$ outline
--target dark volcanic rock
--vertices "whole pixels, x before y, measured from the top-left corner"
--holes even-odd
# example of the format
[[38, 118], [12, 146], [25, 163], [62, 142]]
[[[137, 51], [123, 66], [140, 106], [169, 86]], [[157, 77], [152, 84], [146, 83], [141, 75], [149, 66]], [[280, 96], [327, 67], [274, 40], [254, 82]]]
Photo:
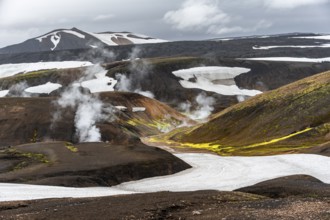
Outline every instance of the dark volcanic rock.
[[250, 72], [241, 74], [235, 78], [237, 85], [242, 88], [251, 89], [255, 89], [265, 91], [276, 89], [280, 87], [304, 78], [326, 71], [330, 70], [330, 62], [320, 63], [305, 63], [299, 62], [295, 63], [287, 62], [276, 62], [254, 61], [242, 61], [235, 65], [240, 66], [252, 69]]
[[317, 197], [330, 197], [330, 184], [326, 184], [315, 178], [310, 176], [302, 175], [296, 175], [292, 176], [284, 177], [262, 182], [252, 186], [241, 188], [234, 191], [256, 194], [261, 195], [273, 198], [279, 198], [292, 196], [296, 196], [298, 195], [302, 197], [304, 196]]
[[196, 192], [164, 192], [100, 198], [70, 199], [52, 199], [32, 201], [8, 202], [4, 202], [0, 203], [0, 219], [22, 219], [22, 215], [26, 219], [66, 219], [70, 220], [75, 219], [150, 219], [192, 219], [196, 220], [215, 219], [258, 219], [262, 220], [277, 219], [329, 219], [329, 204], [330, 200], [326, 198], [293, 198], [271, 199], [251, 194], [235, 192], [200, 191]]
[[172, 174], [181, 171], [190, 167], [189, 165], [166, 151], [154, 147], [150, 147], [138, 142], [134, 144], [124, 145], [117, 145], [102, 143], [85, 143], [74, 145], [67, 142], [51, 142], [45, 143], [28, 144], [9, 148], [0, 152], [0, 167], [2, 167], [0, 178], [0, 182], [10, 182], [49, 185], [82, 187], [91, 186], [112, 186], [123, 182], [156, 176]]

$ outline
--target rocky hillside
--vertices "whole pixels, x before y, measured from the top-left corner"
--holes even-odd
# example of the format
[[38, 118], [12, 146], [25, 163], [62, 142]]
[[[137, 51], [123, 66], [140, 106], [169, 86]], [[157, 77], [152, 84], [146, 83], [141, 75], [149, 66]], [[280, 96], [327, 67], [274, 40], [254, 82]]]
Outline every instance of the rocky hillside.
[[320, 74], [310, 77], [266, 93], [262, 94], [231, 107], [217, 114], [208, 122], [186, 130], [168, 135], [170, 144], [173, 141], [181, 143], [182, 146], [186, 146], [209, 149], [223, 155], [264, 155], [284, 153], [302, 152], [313, 147], [327, 145], [330, 140], [330, 72], [325, 72]]
[[[210, 84], [214, 84], [215, 88], [220, 88], [224, 85], [237, 85], [236, 94], [246, 93], [241, 90], [253, 90], [266, 91], [271, 90], [295, 81], [330, 69], [330, 63], [282, 62], [269, 62], [249, 60], [235, 60], [218, 58], [186, 57], [160, 57], [162, 58], [142, 59], [110, 62], [102, 65], [106, 70], [102, 69], [95, 71], [95, 75], [105, 70], [105, 78], [97, 80], [95, 76], [85, 77], [93, 71], [93, 66], [86, 66], [74, 68], [54, 69], [47, 69], [47, 65], [39, 67], [44, 69], [38, 70], [37, 66], [41, 64], [11, 64], [0, 71], [0, 93], [9, 90], [8, 96], [21, 96], [25, 89], [46, 84], [50, 82], [62, 86], [61, 89], [49, 93], [29, 93], [30, 96], [58, 96], [71, 84], [83, 78], [90, 82], [94, 81], [105, 86], [108, 90], [107, 82], [111, 79], [113, 90], [136, 92], [149, 91], [155, 99], [159, 100], [181, 111], [188, 112], [203, 107], [203, 103], [197, 103], [197, 97], [202, 94], [205, 97], [210, 97], [213, 101], [208, 105], [214, 109], [212, 113], [220, 111], [240, 101], [236, 95], [232, 94], [228, 94], [229, 87], [225, 90], [218, 91], [197, 82], [196, 73], [185, 83], [195, 83], [192, 88], [186, 87], [182, 84], [183, 76], [176, 76], [174, 72], [185, 69], [206, 68], [202, 74], [209, 75], [207, 68], [215, 68], [220, 69], [220, 72], [212, 72], [212, 79], [208, 79]], [[233, 75], [230, 79], [222, 80], [222, 76], [229, 75], [238, 68], [244, 69], [245, 73], [237, 75]], [[21, 72], [26, 68], [31, 68], [35, 66], [36, 71]], [[98, 91], [102, 91], [102, 88], [98, 86]], [[199, 75], [200, 80], [205, 79]], [[192, 108], [182, 108], [182, 106], [190, 107]], [[54, 66], [54, 63], [46, 63], [51, 65]], [[224, 73], [221, 68], [226, 69]], [[61, 66], [63, 64], [59, 63], [57, 65]], [[9, 72], [5, 72], [7, 68]]]
[[[137, 94], [129, 93], [110, 92], [101, 94], [99, 98], [94, 97], [88, 93], [85, 105], [81, 103], [77, 105], [62, 107], [58, 106], [57, 98], [48, 97], [40, 98], [1, 98], [0, 101], [2, 107], [0, 113], [0, 124], [1, 130], [5, 131], [0, 133], [0, 146], [5, 146], [52, 140], [75, 142], [79, 142], [78, 113], [81, 117], [82, 121], [90, 122], [88, 117], [89, 111], [92, 111], [92, 116], [96, 117], [94, 109], [88, 110], [89, 104], [98, 105], [101, 101], [103, 104], [100, 114], [102, 117], [95, 121], [95, 125], [100, 131], [102, 141], [120, 144], [135, 143], [140, 136], [153, 135], [169, 130], [178, 125], [188, 120], [187, 118], [168, 106], [155, 100]], [[87, 108], [87, 112], [81, 109]], [[87, 130], [92, 129], [88, 126]], [[82, 96], [83, 100], [86, 96]]]
[[41, 143], [34, 143], [11, 147], [0, 151], [0, 182], [8, 182], [64, 186], [78, 187], [103, 186], [112, 186], [126, 181], [130, 181], [155, 176], [172, 174], [181, 171], [190, 167], [189, 165], [167, 152], [159, 149], [146, 146], [141, 143], [137, 143], [128, 145], [120, 145], [105, 143], [89, 143], [73, 144], [69, 142], [45, 142]]

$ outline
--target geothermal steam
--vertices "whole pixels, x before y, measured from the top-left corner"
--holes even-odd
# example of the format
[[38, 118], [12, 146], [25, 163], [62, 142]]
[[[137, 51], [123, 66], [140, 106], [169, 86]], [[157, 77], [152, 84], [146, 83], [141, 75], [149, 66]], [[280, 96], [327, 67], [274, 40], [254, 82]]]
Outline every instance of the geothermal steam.
[[118, 82], [116, 86], [117, 90], [120, 91], [132, 92], [137, 93], [150, 98], [154, 98], [154, 94], [152, 92], [148, 91], [143, 91], [141, 88], [141, 82], [146, 78], [150, 71], [151, 67], [150, 63], [143, 59], [139, 59], [138, 57], [141, 51], [138, 47], [133, 48], [133, 49], [129, 55], [129, 59], [130, 63], [129, 69], [131, 74], [128, 76], [124, 74], [120, 73], [117, 73], [115, 77]]
[[192, 104], [189, 102], [182, 103], [178, 106], [180, 110], [185, 112], [191, 119], [196, 120], [203, 120], [208, 118], [211, 114], [214, 109], [213, 104], [214, 106], [215, 101], [216, 100], [212, 97], [207, 96], [206, 93], [202, 92], [195, 98], [195, 103], [196, 101], [197, 106], [194, 110], [190, 110], [192, 109]]
[[80, 86], [81, 82], [92, 78], [101, 71], [105, 71], [100, 65], [96, 65], [87, 69], [84, 76], [77, 81], [73, 83], [62, 93], [60, 97], [55, 104], [58, 110], [53, 116], [53, 122], [60, 120], [64, 109], [69, 108], [75, 110], [75, 116], [74, 120], [75, 128], [76, 133], [75, 134], [79, 141], [80, 142], [97, 142], [101, 141], [101, 134], [99, 128], [96, 127], [96, 124], [101, 121], [112, 121], [114, 117], [114, 111], [113, 107], [109, 104], [105, 104], [99, 99], [97, 95], [93, 95], [91, 94]]
[[26, 92], [25, 93], [25, 89], [27, 89], [29, 87], [26, 81], [21, 81], [23, 82], [20, 82], [11, 86], [8, 90], [9, 90], [9, 93], [6, 95], [9, 97], [29, 97], [32, 95]]

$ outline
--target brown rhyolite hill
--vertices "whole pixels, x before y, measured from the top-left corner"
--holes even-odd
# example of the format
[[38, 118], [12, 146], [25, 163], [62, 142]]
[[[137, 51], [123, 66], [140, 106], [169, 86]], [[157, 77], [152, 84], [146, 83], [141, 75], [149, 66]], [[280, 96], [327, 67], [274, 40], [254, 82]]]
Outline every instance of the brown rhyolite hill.
[[[62, 109], [60, 119], [54, 123], [53, 118], [54, 113], [59, 110], [54, 101], [57, 99], [53, 97], [45, 97], [43, 98], [4, 98], [0, 99], [0, 131], [0, 146], [5, 146], [50, 140], [52, 141], [56, 140], [74, 142], [78, 141], [74, 124], [75, 116], [75, 109], [70, 108]], [[156, 100], [152, 99], [136, 94], [121, 92], [109, 92], [107, 93], [99, 94], [100, 99], [106, 104], [112, 105], [114, 112], [111, 116], [112, 120], [108, 121], [99, 121], [96, 125], [101, 131], [102, 140], [118, 144], [135, 142], [142, 136], [160, 134], [162, 129], [168, 129], [183, 122], [189, 120], [184, 116], [168, 106]], [[146, 110], [134, 112], [135, 107], [142, 108]], [[128, 109], [123, 110], [117, 109], [116, 106], [123, 106]]]
[[[166, 151], [156, 148], [147, 146], [141, 143], [140, 137], [151, 135], [160, 134], [163, 129], [168, 129], [179, 124], [190, 120], [170, 107], [156, 100], [145, 97], [141, 95], [123, 92], [110, 92], [93, 95], [83, 91], [92, 97], [98, 97], [107, 107], [112, 109], [107, 117], [96, 123], [96, 127], [100, 129], [102, 143], [78, 143], [77, 131], [75, 125], [75, 117], [76, 109], [69, 107], [62, 109], [56, 105], [57, 97], [9, 98], [0, 98], [0, 129], [4, 132], [0, 132], [0, 182], [7, 182], [52, 185], [86, 187], [87, 186], [110, 186], [123, 182], [156, 176], [172, 174], [191, 167], [189, 165]], [[61, 116], [54, 124], [53, 115], [60, 110]]]

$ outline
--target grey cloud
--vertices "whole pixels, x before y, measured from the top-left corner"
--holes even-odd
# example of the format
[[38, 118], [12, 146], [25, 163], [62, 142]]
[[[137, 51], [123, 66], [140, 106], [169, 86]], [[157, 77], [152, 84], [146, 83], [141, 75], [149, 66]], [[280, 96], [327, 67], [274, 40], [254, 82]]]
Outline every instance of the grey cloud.
[[217, 1], [207, 0], [186, 0], [182, 5], [180, 9], [172, 11], [167, 12], [164, 17], [164, 20], [168, 23], [172, 24], [176, 28], [180, 30], [199, 30], [205, 27], [216, 24], [225, 24], [229, 22], [231, 18], [218, 7]]
[[169, 40], [193, 40], [244, 35], [261, 34], [269, 34], [291, 32], [330, 32], [328, 25], [330, 18], [330, 0], [223, 0], [120, 0], [95, 0], [91, 1], [67, 0], [48, 1], [42, 0], [0, 0], [0, 47], [21, 42], [25, 40], [59, 28], [69, 28], [76, 27], [86, 31], [94, 32], [111, 31], [129, 31]]
[[[204, 33], [223, 35], [221, 34], [240, 33], [251, 32], [266, 28], [272, 27], [272, 23], [263, 19], [255, 22], [249, 26], [242, 20], [246, 17], [240, 18], [234, 14], [224, 11], [220, 8], [226, 3], [218, 0], [185, 0], [179, 9], [167, 12], [164, 17], [164, 21], [172, 25], [173, 28], [184, 31], [200, 30], [206, 32]], [[256, 0], [255, 3], [259, 3]], [[241, 25], [244, 23], [244, 27]]]

